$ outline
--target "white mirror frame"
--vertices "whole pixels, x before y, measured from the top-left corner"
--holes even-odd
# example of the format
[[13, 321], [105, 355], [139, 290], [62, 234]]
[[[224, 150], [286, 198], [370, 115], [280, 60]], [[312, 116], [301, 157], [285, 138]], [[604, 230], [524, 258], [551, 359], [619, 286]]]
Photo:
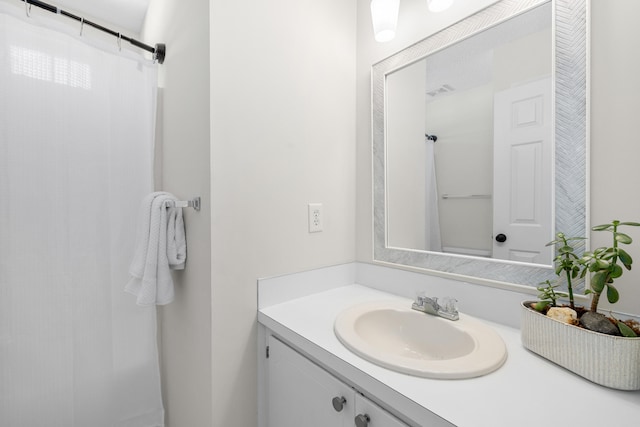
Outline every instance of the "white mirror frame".
[[[555, 278], [554, 267], [508, 261], [389, 247], [387, 243], [386, 204], [385, 96], [387, 75], [463, 39], [549, 1], [553, 1], [553, 18], [555, 59], [553, 72], [554, 76], [555, 164], [554, 171], [555, 213], [555, 230], [570, 236], [588, 236], [587, 194], [588, 188], [588, 19], [587, 0], [503, 0], [373, 65], [372, 70], [373, 201], [374, 262], [387, 263], [495, 282], [533, 287], [546, 280]], [[584, 291], [584, 283], [573, 285], [576, 292]]]

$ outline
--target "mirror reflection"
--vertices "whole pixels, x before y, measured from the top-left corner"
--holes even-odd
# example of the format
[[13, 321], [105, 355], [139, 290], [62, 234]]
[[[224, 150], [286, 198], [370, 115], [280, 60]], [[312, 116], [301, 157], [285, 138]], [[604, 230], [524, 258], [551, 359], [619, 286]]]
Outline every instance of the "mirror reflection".
[[[586, 1], [564, 0], [500, 1], [372, 65], [373, 240], [375, 261], [470, 278], [492, 286], [522, 285], [530, 288], [555, 277], [551, 263], [551, 248], [544, 247], [556, 230], [572, 236], [587, 236], [587, 134], [588, 18]], [[531, 247], [509, 247], [526, 232], [533, 232], [524, 238]], [[498, 227], [499, 220], [518, 224], [520, 229]], [[497, 146], [502, 139], [510, 143], [504, 149]], [[427, 198], [435, 199], [438, 204], [427, 203]], [[432, 156], [435, 167], [427, 167]], [[438, 215], [437, 223], [430, 215]]]
[[547, 3], [436, 52], [386, 75], [386, 149], [387, 245], [391, 247], [493, 258], [547, 265], [551, 265], [552, 249], [544, 246], [553, 236], [553, 106], [552, 88], [553, 56], [552, 7]]

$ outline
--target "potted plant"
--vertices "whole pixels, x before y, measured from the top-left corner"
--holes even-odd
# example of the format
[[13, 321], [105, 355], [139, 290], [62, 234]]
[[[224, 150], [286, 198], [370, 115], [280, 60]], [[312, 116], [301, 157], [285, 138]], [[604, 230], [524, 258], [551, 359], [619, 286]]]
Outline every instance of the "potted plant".
[[575, 304], [573, 290], [572, 280], [578, 277], [580, 273], [582, 264], [580, 259], [576, 253], [572, 243], [579, 240], [585, 240], [585, 237], [567, 237], [561, 232], [556, 234], [557, 239], [550, 242], [545, 246], [557, 246], [557, 253], [554, 262], [556, 265], [555, 273], [559, 278], [564, 273], [566, 278], [567, 286], [570, 308], [575, 309]]
[[[599, 248], [581, 255], [577, 254], [573, 243], [584, 238], [566, 237], [562, 232], [556, 235], [557, 239], [547, 245], [556, 247], [555, 272], [559, 279], [566, 279], [568, 294], [562, 295], [555, 290], [560, 280], [555, 285], [550, 281], [538, 288], [540, 301], [525, 301], [522, 305], [522, 342], [525, 347], [565, 368], [598, 384], [621, 390], [640, 390], [640, 341], [638, 324], [632, 320], [621, 321], [597, 312], [600, 296], [604, 293], [611, 304], [617, 302], [620, 296], [613, 282], [622, 276], [623, 272], [631, 269], [632, 257], [619, 245], [632, 243], [631, 237], [619, 231], [620, 226], [640, 226], [640, 223], [616, 221], [593, 227], [593, 231], [612, 232], [612, 246]], [[576, 306], [573, 297], [573, 279], [586, 276], [591, 273], [590, 289], [585, 292], [592, 296], [590, 309]], [[558, 308], [556, 300], [565, 296], [569, 297], [569, 304]]]

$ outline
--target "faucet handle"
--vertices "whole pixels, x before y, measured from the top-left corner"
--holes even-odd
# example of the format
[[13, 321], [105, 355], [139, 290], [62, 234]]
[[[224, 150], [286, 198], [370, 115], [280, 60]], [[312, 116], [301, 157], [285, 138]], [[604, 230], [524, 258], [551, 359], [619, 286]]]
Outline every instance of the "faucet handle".
[[457, 302], [458, 302], [456, 298], [450, 297], [445, 297], [441, 298], [441, 303], [440, 305], [442, 310], [449, 313], [457, 313], [458, 311]]

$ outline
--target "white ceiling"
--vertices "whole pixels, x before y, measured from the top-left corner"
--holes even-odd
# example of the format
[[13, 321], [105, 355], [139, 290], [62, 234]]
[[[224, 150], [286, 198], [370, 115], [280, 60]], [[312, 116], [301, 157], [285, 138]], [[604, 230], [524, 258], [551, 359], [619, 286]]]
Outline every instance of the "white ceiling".
[[113, 25], [121, 29], [132, 32], [134, 35], [138, 35], [141, 31], [143, 23], [150, 0], [43, 0], [44, 2], [86, 18], [95, 22], [106, 26]]
[[[454, 90], [465, 90], [489, 83], [493, 78], [493, 53], [496, 48], [523, 37], [542, 31], [551, 31], [552, 18], [552, 8], [550, 3], [546, 3], [527, 12], [512, 18], [439, 51], [426, 58], [427, 92], [431, 96], [427, 98], [427, 102], [434, 100], [433, 96], [430, 92], [436, 91], [436, 95], [446, 95], [452, 90], [440, 90], [451, 86]], [[474, 70], [473, 74], [467, 71]]]

